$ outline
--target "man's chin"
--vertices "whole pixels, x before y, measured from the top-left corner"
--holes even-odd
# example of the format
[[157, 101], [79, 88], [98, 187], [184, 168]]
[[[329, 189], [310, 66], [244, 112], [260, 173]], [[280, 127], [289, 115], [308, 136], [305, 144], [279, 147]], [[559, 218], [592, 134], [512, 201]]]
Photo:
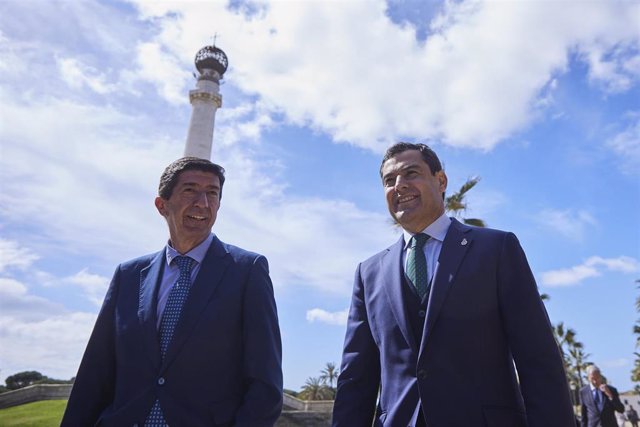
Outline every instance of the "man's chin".
[[397, 212], [396, 213], [392, 215], [396, 222], [402, 226], [407, 225], [410, 219], [410, 212], [404, 211], [399, 211]]

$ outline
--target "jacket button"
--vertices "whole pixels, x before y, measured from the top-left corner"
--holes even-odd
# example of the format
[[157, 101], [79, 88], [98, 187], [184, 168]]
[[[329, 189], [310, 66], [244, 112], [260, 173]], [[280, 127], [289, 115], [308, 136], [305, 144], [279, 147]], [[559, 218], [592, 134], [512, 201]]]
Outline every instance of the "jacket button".
[[417, 373], [418, 378], [421, 379], [425, 379], [427, 377], [427, 373], [426, 370], [419, 370]]
[[165, 381], [166, 380], [162, 377], [160, 377], [157, 382], [157, 384], [161, 386], [164, 385]]
[[426, 312], [424, 310], [420, 310], [418, 313], [419, 317], [425, 317]]

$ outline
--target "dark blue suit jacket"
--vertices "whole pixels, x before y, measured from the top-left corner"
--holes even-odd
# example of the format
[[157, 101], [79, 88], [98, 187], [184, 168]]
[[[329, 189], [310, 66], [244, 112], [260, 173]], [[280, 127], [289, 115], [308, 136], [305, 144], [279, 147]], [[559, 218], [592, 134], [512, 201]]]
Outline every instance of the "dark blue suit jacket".
[[618, 423], [615, 415], [615, 411], [624, 412], [624, 406], [620, 400], [617, 389], [611, 386], [608, 386], [614, 397], [611, 401], [607, 396], [603, 394], [604, 403], [601, 411], [597, 408], [590, 386], [588, 385], [580, 389], [581, 413], [582, 417], [581, 422], [583, 427], [618, 427]]
[[174, 426], [272, 426], [280, 415], [282, 400], [281, 342], [276, 309], [267, 261], [264, 257], [221, 242], [215, 236], [191, 289], [164, 360], [160, 358], [156, 311], [158, 285], [165, 263], [165, 250], [120, 265], [116, 270], [80, 366], [61, 426], [142, 426], [154, 401], [159, 398], [167, 424]]
[[430, 295], [422, 337], [412, 335], [402, 291], [402, 237], [397, 243], [360, 264], [357, 269], [334, 410], [333, 427], [391, 426], [396, 427], [415, 426], [421, 406], [427, 426], [440, 427], [496, 426], [507, 427], [570, 427], [575, 425], [569, 393], [562, 362], [547, 315], [525, 256], [515, 236], [501, 231], [470, 227], [453, 219], [439, 256], [439, 266]]

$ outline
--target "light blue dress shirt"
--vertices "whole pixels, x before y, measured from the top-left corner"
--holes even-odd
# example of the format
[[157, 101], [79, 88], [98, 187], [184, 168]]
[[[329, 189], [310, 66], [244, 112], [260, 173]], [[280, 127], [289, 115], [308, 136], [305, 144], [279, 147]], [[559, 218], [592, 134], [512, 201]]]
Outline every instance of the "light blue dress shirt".
[[[451, 223], [451, 219], [444, 213], [421, 232], [427, 234], [432, 237], [426, 243], [423, 248], [425, 255], [427, 264], [428, 280], [430, 284], [435, 276], [439, 264], [438, 260], [441, 250], [443, 241]], [[404, 241], [403, 260], [402, 264], [406, 275], [406, 264], [408, 252], [413, 249], [409, 247], [410, 239], [415, 235], [403, 229]]]
[[[162, 316], [171, 289], [177, 281], [180, 274], [180, 270], [177, 264], [172, 264], [173, 259], [181, 254], [177, 251], [168, 243], [166, 247], [165, 256], [166, 262], [162, 276], [158, 293], [157, 316], [157, 328], [159, 329]], [[204, 241], [183, 255], [192, 258], [196, 262], [192, 265], [191, 272], [191, 283], [193, 283], [200, 269], [201, 264], [212, 242], [214, 235], [210, 234]]]

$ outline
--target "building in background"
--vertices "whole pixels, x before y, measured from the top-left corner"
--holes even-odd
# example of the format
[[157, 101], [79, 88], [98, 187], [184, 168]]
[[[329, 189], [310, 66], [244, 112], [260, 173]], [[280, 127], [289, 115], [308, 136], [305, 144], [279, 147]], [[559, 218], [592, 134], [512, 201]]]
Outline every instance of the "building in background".
[[228, 60], [226, 54], [220, 49], [215, 44], [211, 46], [205, 46], [197, 52], [195, 59], [195, 65], [198, 72], [197, 78], [196, 89], [189, 91], [189, 97], [192, 108], [192, 113], [185, 146], [184, 156], [191, 156], [211, 160], [214, 124], [216, 110], [222, 106], [222, 98], [219, 92], [220, 81], [228, 67]]

